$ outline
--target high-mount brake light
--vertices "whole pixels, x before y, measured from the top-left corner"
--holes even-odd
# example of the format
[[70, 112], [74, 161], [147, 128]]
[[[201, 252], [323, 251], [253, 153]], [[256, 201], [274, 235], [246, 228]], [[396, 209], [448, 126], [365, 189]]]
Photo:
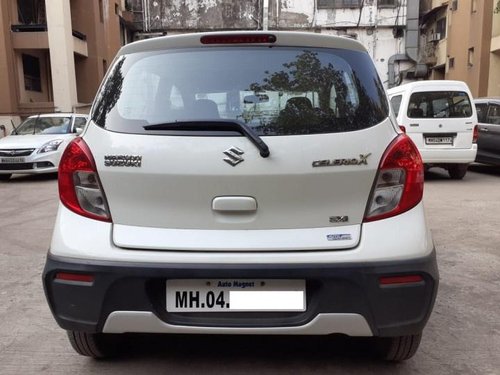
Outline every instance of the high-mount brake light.
[[93, 157], [89, 148], [82, 138], [76, 138], [66, 148], [62, 156], [59, 167], [59, 193], [61, 202], [70, 210], [80, 215], [97, 220], [111, 222], [111, 218], [104, 193], [99, 178]]
[[211, 35], [201, 36], [200, 40], [202, 44], [247, 44], [276, 43], [276, 36], [272, 34], [231, 34], [229, 35]]
[[419, 151], [409, 137], [405, 134], [400, 134], [393, 141], [386, 150], [383, 157], [376, 177], [375, 184], [369, 200], [364, 220], [366, 222], [383, 219], [397, 215], [407, 211], [414, 207], [422, 200], [424, 181], [424, 176], [423, 163]]

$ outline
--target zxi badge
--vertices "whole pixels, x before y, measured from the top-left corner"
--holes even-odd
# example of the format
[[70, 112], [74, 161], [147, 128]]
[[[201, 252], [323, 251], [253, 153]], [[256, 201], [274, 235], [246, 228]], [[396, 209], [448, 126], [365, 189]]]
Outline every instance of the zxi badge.
[[233, 167], [244, 161], [244, 159], [240, 156], [244, 154], [244, 151], [236, 147], [232, 146], [232, 147], [228, 149], [223, 152], [227, 157], [227, 158], [222, 159]]

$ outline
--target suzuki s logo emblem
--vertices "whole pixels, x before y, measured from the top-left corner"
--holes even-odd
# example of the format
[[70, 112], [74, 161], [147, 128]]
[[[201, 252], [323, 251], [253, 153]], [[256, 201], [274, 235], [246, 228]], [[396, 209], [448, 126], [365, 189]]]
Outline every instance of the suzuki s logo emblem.
[[17, 152], [13, 150], [14, 151], [10, 151], [10, 155], [13, 156], [17, 154]]
[[222, 152], [228, 157], [222, 159], [233, 167], [240, 163], [244, 161], [244, 160], [240, 155], [244, 155], [244, 151], [234, 146]]

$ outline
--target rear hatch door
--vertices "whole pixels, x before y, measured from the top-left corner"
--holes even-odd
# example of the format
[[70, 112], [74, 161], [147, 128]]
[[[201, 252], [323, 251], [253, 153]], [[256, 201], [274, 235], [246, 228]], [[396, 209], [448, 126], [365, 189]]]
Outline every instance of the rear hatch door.
[[420, 149], [450, 148], [463, 149], [470, 149], [472, 146], [473, 128], [476, 123], [475, 116], [469, 95], [463, 91], [426, 91], [422, 92], [413, 92], [410, 97], [409, 102], [405, 116], [407, 124], [406, 129], [407, 133]]
[[[208, 250], [254, 251], [335, 249], [352, 248], [359, 242], [362, 220], [381, 156], [396, 133], [388, 118], [388, 103], [371, 59], [358, 43], [334, 38], [319, 38], [329, 42], [338, 40], [343, 46], [352, 44], [353, 48], [310, 48], [290, 45], [279, 46], [280, 36], [274, 46], [214, 46], [193, 48], [198, 36], [188, 36], [190, 48], [158, 49], [121, 56], [116, 60], [94, 103], [91, 123], [84, 136], [95, 158], [113, 220], [113, 242], [120, 247], [167, 250]], [[270, 156], [263, 157], [251, 135], [212, 125], [225, 122], [243, 123], [270, 149]], [[197, 127], [184, 126], [196, 122]]]

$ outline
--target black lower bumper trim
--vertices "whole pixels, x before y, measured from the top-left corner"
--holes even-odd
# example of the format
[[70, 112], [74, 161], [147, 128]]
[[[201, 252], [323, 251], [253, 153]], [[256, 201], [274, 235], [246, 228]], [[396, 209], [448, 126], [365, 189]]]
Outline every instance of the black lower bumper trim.
[[[363, 316], [376, 336], [398, 336], [422, 332], [431, 312], [437, 292], [439, 276], [434, 252], [426, 257], [412, 260], [356, 264], [195, 264], [155, 264], [82, 261], [48, 256], [43, 276], [44, 288], [51, 309], [59, 325], [64, 329], [78, 331], [101, 332], [109, 314], [114, 311], [151, 311], [168, 324], [213, 327], [283, 327], [304, 325], [321, 313], [357, 313]], [[283, 313], [270, 312], [262, 313], [227, 312], [219, 313], [167, 313], [166, 308], [166, 279], [306, 279], [307, 310], [303, 312]], [[417, 274], [423, 278], [423, 282], [403, 285], [379, 286], [380, 276], [402, 275]], [[55, 279], [57, 272], [65, 272], [93, 274], [94, 282], [79, 282]]]

